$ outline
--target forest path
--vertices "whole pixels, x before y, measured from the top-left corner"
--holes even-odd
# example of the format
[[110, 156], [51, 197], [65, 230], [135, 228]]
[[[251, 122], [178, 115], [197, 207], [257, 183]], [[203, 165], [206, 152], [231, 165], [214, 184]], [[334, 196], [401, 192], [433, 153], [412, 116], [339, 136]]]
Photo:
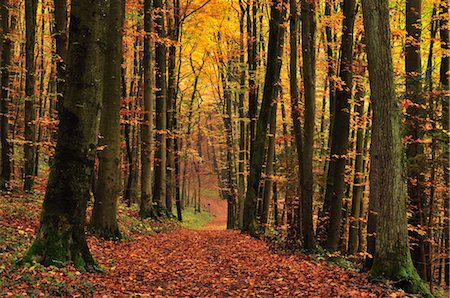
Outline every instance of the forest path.
[[306, 256], [277, 254], [271, 251], [266, 243], [236, 231], [224, 230], [198, 230], [176, 229], [170, 232], [158, 234], [154, 236], [143, 236], [130, 242], [106, 242], [101, 247], [97, 246], [92, 247], [99, 262], [106, 274], [89, 274], [88, 280], [98, 285], [96, 296], [120, 297], [138, 295], [166, 297], [236, 297], [251, 296], [316, 297], [379, 297], [385, 295], [385, 290], [367, 281], [365, 275], [348, 271], [320, 262], [311, 261]]
[[242, 234], [238, 231], [226, 230], [227, 203], [219, 198], [214, 188], [206, 188], [202, 196], [203, 210], [213, 214], [213, 219], [203, 227], [197, 230], [178, 228], [169, 232], [150, 236], [139, 235], [132, 242], [104, 242], [104, 246], [93, 246], [97, 260], [102, 267], [106, 269], [106, 275], [91, 274], [89, 279], [98, 286], [96, 295], [103, 295], [117, 297], [129, 296], [174, 297], [259, 297], [263, 296], [302, 297], [381, 297], [385, 290], [368, 282], [365, 275], [348, 271], [320, 262], [313, 261], [302, 255], [287, 255], [274, 253], [265, 242]]

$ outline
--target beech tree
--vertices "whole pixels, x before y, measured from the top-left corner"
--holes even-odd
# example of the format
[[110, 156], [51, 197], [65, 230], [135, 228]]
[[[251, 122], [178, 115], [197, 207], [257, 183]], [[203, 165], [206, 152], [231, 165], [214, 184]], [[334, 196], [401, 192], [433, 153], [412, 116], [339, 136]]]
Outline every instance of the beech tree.
[[256, 207], [257, 195], [263, 166], [267, 132], [268, 125], [275, 93], [275, 85], [279, 80], [282, 61], [282, 53], [284, 34], [285, 30], [283, 24], [286, 11], [286, 0], [278, 0], [271, 3], [271, 10], [268, 51], [267, 56], [267, 66], [264, 83], [263, 98], [256, 126], [255, 139], [252, 143], [250, 157], [250, 173], [248, 179], [248, 183], [244, 206], [244, 214], [242, 231], [254, 235], [258, 232], [256, 216]]
[[53, 265], [60, 266], [70, 261], [78, 268], [82, 270], [93, 270], [97, 267], [86, 243], [85, 228], [86, 208], [96, 154], [99, 122], [102, 104], [105, 53], [102, 44], [106, 43], [105, 32], [109, 11], [109, 1], [105, 1], [93, 3], [86, 0], [71, 0], [69, 35], [69, 44], [67, 56], [67, 73], [65, 94], [60, 113], [60, 121], [58, 129], [58, 138], [56, 150], [46, 192], [39, 226], [36, 237], [26, 255], [25, 260], [36, 260], [45, 265]]
[[95, 192], [95, 199], [91, 222], [91, 228], [98, 235], [108, 239], [116, 239], [121, 237], [117, 221], [117, 202], [120, 191], [119, 179], [120, 143], [120, 128], [121, 86], [122, 40], [125, 5], [125, 1], [121, 0], [111, 0], [106, 33], [108, 37], [105, 54], [104, 77], [103, 79], [104, 85], [109, 87], [103, 89], [103, 107], [101, 115], [100, 128], [100, 137], [99, 144], [101, 147], [99, 154], [99, 166], [98, 175]]
[[36, 118], [35, 101], [35, 89], [36, 71], [35, 50], [36, 22], [37, 0], [27, 0], [25, 4], [26, 34], [26, 71], [25, 94], [26, 95], [24, 112], [25, 130], [24, 161], [25, 162], [24, 169], [24, 190], [29, 191], [32, 189], [33, 183], [33, 177], [35, 174], [35, 150], [36, 126], [34, 122]]
[[373, 110], [370, 183], [371, 187], [370, 199], [378, 202], [378, 210], [376, 233], [376, 247], [371, 274], [373, 278], [389, 279], [411, 292], [420, 292], [428, 293], [428, 289], [421, 281], [413, 265], [409, 249], [406, 213], [406, 201], [407, 195], [406, 186], [403, 176], [401, 133], [401, 125], [399, 109], [395, 90], [393, 66], [390, 37], [389, 18], [389, 7], [388, 2], [373, 0], [363, 0], [362, 4], [367, 51], [370, 86]]

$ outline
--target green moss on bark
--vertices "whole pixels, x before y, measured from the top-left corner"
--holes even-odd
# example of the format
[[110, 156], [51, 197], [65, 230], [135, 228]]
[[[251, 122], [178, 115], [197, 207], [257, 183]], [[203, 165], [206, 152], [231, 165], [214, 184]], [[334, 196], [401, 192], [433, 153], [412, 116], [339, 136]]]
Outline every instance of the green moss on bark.
[[84, 231], [77, 232], [70, 228], [62, 228], [55, 225], [45, 225], [40, 227], [36, 238], [27, 252], [23, 260], [24, 263], [38, 262], [45, 266], [50, 266], [63, 267], [71, 263], [79, 270], [92, 272], [102, 270], [97, 265], [94, 260], [88, 249], [85, 241]]
[[374, 280], [383, 281], [387, 280], [391, 281], [394, 286], [402, 289], [408, 293], [418, 294], [422, 294], [426, 297], [434, 297], [429, 290], [426, 284], [420, 277], [415, 269], [410, 256], [399, 256], [397, 262], [390, 262], [389, 264], [383, 263], [379, 263], [375, 262], [373, 267], [369, 275], [369, 279]]

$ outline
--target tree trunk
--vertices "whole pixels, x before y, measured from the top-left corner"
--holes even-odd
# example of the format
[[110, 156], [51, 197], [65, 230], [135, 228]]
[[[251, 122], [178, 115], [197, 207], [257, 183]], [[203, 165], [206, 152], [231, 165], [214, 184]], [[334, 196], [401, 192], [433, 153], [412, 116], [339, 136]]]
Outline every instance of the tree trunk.
[[275, 141], [276, 133], [276, 127], [277, 105], [277, 98], [278, 90], [282, 87], [277, 85], [277, 90], [275, 93], [275, 99], [272, 105], [272, 110], [270, 118], [269, 127], [268, 145], [266, 163], [264, 184], [263, 197], [263, 205], [262, 210], [261, 223], [263, 226], [268, 224], [270, 208], [270, 204], [272, 203], [273, 180], [274, 168], [275, 146], [276, 140]]
[[65, 82], [66, 68], [67, 48], [67, 24], [68, 20], [67, 11], [67, 0], [61, 0], [59, 1], [54, 1], [54, 12], [55, 18], [54, 31], [56, 47], [56, 55], [58, 56], [56, 60], [56, 67], [57, 77], [56, 81], [57, 97], [56, 110], [59, 111], [60, 106], [62, 102], [64, 96]]
[[339, 76], [344, 85], [337, 90], [334, 115], [334, 124], [331, 130], [331, 149], [329, 165], [327, 177], [327, 185], [326, 189], [325, 200], [330, 202], [330, 216], [327, 229], [327, 239], [324, 246], [331, 251], [337, 250], [339, 245], [342, 217], [342, 201], [345, 189], [345, 166], [347, 162], [347, 156], [350, 125], [350, 101], [352, 97], [353, 77], [353, 72], [352, 68], [353, 60], [353, 35], [356, 10], [356, 0], [344, 0], [343, 5], [343, 16], [344, 14], [341, 50], [341, 58]]
[[248, 180], [247, 191], [244, 206], [244, 214], [242, 232], [248, 232], [252, 235], [257, 235], [256, 206], [259, 186], [264, 158], [267, 130], [269, 120], [275, 93], [275, 86], [279, 81], [282, 61], [282, 54], [284, 34], [284, 28], [283, 23], [285, 12], [286, 0], [277, 0], [272, 3], [271, 8], [271, 13], [269, 35], [269, 41], [267, 59], [267, 66], [264, 85], [263, 98], [256, 128], [255, 139], [251, 147], [250, 162], [250, 174]]
[[84, 228], [85, 224], [86, 209], [95, 159], [99, 127], [99, 122], [102, 105], [101, 99], [103, 95], [104, 58], [105, 30], [109, 7], [109, 1], [95, 2], [84, 0], [71, 0], [71, 19], [69, 31], [68, 66], [67, 86], [63, 104], [61, 108], [58, 139], [54, 160], [49, 179], [39, 226], [34, 242], [28, 251], [25, 260], [30, 261], [34, 259], [43, 264], [60, 266], [72, 262], [78, 268], [82, 270], [90, 270], [95, 269], [95, 262], [87, 246]]
[[26, 37], [26, 70], [25, 93], [26, 98], [25, 100], [24, 119], [25, 123], [24, 125], [25, 129], [24, 160], [25, 163], [24, 168], [25, 179], [24, 180], [24, 191], [31, 191], [34, 183], [35, 165], [35, 150], [36, 126], [34, 122], [36, 120], [35, 101], [35, 74], [36, 70], [35, 55], [36, 16], [37, 10], [37, 0], [30, 0], [25, 2]]
[[166, 47], [163, 39], [165, 35], [164, 6], [162, 0], [153, 0], [153, 6], [155, 10], [155, 33], [159, 36], [155, 46], [156, 72], [156, 143], [154, 163], [154, 176], [153, 203], [157, 206], [156, 215], [159, 216], [166, 214], [166, 174], [167, 158], [166, 145], [167, 111], [167, 102], [166, 93], [167, 89], [166, 82]]
[[315, 71], [316, 58], [315, 35], [316, 28], [315, 23], [315, 2], [307, 0], [301, 0], [301, 7], [302, 43], [303, 67], [304, 91], [305, 104], [304, 105], [304, 114], [305, 116], [303, 134], [304, 134], [303, 161], [304, 181], [302, 185], [301, 211], [302, 215], [302, 229], [304, 244], [304, 248], [308, 250], [314, 248], [315, 244], [314, 236], [313, 219], [313, 159], [315, 112], [315, 82], [316, 78]]
[[[406, 82], [406, 90], [405, 99], [407, 103], [406, 119], [407, 127], [406, 135], [411, 138], [408, 143], [406, 153], [408, 160], [408, 193], [414, 212], [414, 216], [410, 219], [409, 223], [418, 229], [425, 225], [423, 210], [425, 202], [425, 190], [424, 188], [425, 176], [423, 169], [428, 167], [424, 162], [424, 146], [420, 142], [423, 137], [423, 130], [421, 126], [425, 117], [423, 108], [421, 106], [424, 102], [422, 94], [422, 77], [420, 48], [421, 28], [421, 0], [406, 0], [406, 25], [407, 37], [405, 43], [405, 60]], [[425, 253], [424, 248], [424, 237], [412, 231], [411, 236], [416, 245], [413, 246], [412, 255], [415, 265], [422, 278], [426, 277], [426, 263], [424, 257]]]
[[121, 84], [122, 42], [123, 27], [125, 11], [125, 2], [122, 0], [111, 0], [107, 30], [107, 39], [103, 81], [104, 85], [109, 87], [103, 89], [103, 109], [101, 114], [100, 129], [100, 136], [99, 145], [105, 148], [99, 152], [99, 166], [98, 175], [95, 192], [95, 198], [91, 221], [90, 225], [95, 234], [106, 239], [117, 239], [122, 237], [118, 226], [117, 217], [117, 202], [120, 190], [120, 170], [119, 166], [120, 158], [120, 130]]
[[[298, 172], [298, 188], [299, 192], [298, 196], [299, 200], [302, 196], [301, 192], [304, 181], [303, 156], [303, 143], [302, 126], [300, 118], [299, 97], [299, 93], [297, 76], [298, 46], [298, 23], [299, 17], [297, 7], [297, 0], [290, 0], [290, 63], [289, 72], [290, 70], [290, 85], [291, 109], [291, 114], [293, 125], [293, 129], [297, 155], [297, 160], [299, 169]], [[300, 223], [295, 223], [289, 227], [290, 232], [288, 233], [289, 237], [294, 238], [288, 240], [296, 240], [300, 238], [301, 234], [300, 227]], [[300, 214], [300, 205], [296, 203], [294, 213], [296, 214]], [[299, 219], [299, 215], [295, 218]], [[287, 131], [283, 133], [287, 134]]]
[[239, 129], [239, 149], [238, 178], [238, 191], [239, 215], [238, 224], [239, 228], [242, 228], [243, 222], [243, 214], [245, 194], [245, 180], [246, 156], [245, 151], [246, 143], [245, 145], [246, 137], [245, 130], [246, 128], [244, 110], [244, 103], [246, 86], [245, 85], [246, 74], [245, 70], [244, 35], [244, 24], [245, 10], [243, 5], [242, 0], [239, 0], [240, 9], [239, 20], [240, 35], [239, 39], [240, 53], [239, 58], [239, 62], [241, 66], [240, 73], [240, 82], [239, 80], [240, 87], [238, 101]]
[[377, 221], [376, 248], [371, 274], [373, 278], [380, 278], [392, 280], [399, 286], [411, 292], [428, 292], [414, 268], [409, 249], [406, 213], [406, 198], [407, 194], [403, 177], [401, 131], [401, 123], [395, 89], [393, 66], [390, 39], [389, 16], [389, 7], [388, 2], [375, 0], [362, 0], [367, 49], [369, 76], [373, 109], [373, 115], [370, 182], [371, 188], [370, 199], [378, 202], [379, 209]]
[[364, 95], [364, 87], [358, 82], [356, 88], [357, 90], [355, 95], [357, 120], [356, 147], [355, 172], [354, 176], [352, 200], [348, 242], [348, 254], [355, 254], [359, 249], [359, 244], [360, 246], [358, 235], [359, 233], [362, 201], [365, 187], [365, 179], [364, 156], [365, 151], [364, 144], [365, 126], [366, 128], [367, 118], [368, 114], [364, 114], [365, 108], [365, 103], [363, 99]]
[[1, 94], [0, 103], [0, 131], [1, 153], [0, 163], [1, 167], [0, 172], [0, 190], [3, 190], [7, 188], [11, 177], [11, 146], [8, 141], [9, 131], [9, 91], [8, 93], [10, 77], [9, 76], [9, 70], [11, 59], [11, 46], [12, 42], [10, 37], [8, 35], [10, 31], [9, 24], [9, 7], [8, 0], [0, 0], [0, 13], [1, 20], [0, 20], [2, 29], [0, 33], [1, 51], [1, 85], [0, 96]]
[[153, 30], [152, 9], [152, 0], [146, 0], [144, 3], [144, 29], [146, 34], [144, 38], [144, 52], [143, 65], [144, 87], [144, 117], [141, 131], [142, 135], [141, 172], [141, 187], [140, 216], [143, 217], [153, 216], [153, 208], [151, 195], [152, 185], [152, 177], [151, 160], [153, 145], [153, 134], [152, 130], [153, 126], [153, 104], [154, 100], [153, 95], [153, 77], [154, 73], [153, 66], [153, 51], [151, 34]]

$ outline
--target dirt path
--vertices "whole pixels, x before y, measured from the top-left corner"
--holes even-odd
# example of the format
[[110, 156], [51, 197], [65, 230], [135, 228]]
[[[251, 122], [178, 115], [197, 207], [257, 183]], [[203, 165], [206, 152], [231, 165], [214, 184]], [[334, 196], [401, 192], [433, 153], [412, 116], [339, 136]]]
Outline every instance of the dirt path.
[[[320, 263], [310, 261], [306, 257], [281, 255], [272, 253], [265, 243], [234, 231], [221, 230], [209, 231], [205, 230], [199, 231], [179, 229], [167, 233], [144, 237], [135, 241], [118, 243], [108, 242], [101, 247], [95, 247], [97, 258], [103, 268], [107, 268], [106, 275], [91, 274], [88, 279], [97, 285], [97, 296], [127, 297], [138, 294], [147, 296], [174, 297], [235, 297], [252, 296], [315, 297], [379, 297], [383, 294], [381, 290], [368, 282], [364, 275], [346, 271]], [[107, 282], [107, 286], [101, 287]]]
[[227, 205], [225, 201], [218, 199], [218, 195], [213, 191], [206, 191], [202, 198], [203, 204], [215, 217], [200, 230], [177, 229], [173, 231], [152, 236], [143, 236], [131, 242], [119, 243], [109, 242], [101, 247], [95, 246], [97, 259], [103, 268], [108, 268], [106, 276], [91, 275], [89, 279], [95, 284], [104, 284], [107, 277], [109, 286], [97, 287], [97, 295], [120, 297], [126, 296], [193, 297], [270, 297], [274, 296], [289, 297], [382, 297], [383, 291], [368, 282], [364, 275], [346, 271], [321, 263], [310, 261], [307, 257], [282, 255], [273, 253], [264, 242], [255, 239], [236, 231], [225, 230]]
[[226, 228], [227, 216], [227, 202], [223, 200], [207, 200], [207, 203], [209, 208], [209, 212], [213, 215], [213, 219], [206, 224], [206, 225], [201, 228], [201, 230], [225, 230]]

